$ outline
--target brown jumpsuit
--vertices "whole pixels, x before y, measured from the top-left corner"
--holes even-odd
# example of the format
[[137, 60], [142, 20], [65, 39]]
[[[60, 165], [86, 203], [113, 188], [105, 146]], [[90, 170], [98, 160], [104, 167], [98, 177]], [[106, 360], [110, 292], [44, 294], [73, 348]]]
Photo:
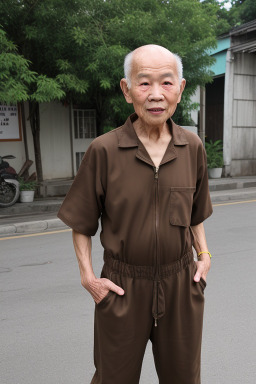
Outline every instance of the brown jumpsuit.
[[106, 277], [125, 290], [124, 296], [119, 296], [111, 291], [107, 295], [95, 308], [95, 333], [94, 356], [96, 371], [91, 384], [135, 384], [139, 383], [142, 362], [147, 342], [151, 339], [156, 368], [160, 384], [200, 384], [200, 363], [205, 283], [203, 279], [198, 283], [192, 281], [197, 267], [193, 259], [192, 247], [193, 239], [190, 227], [203, 222], [212, 212], [208, 186], [206, 158], [202, 143], [198, 136], [187, 131], [176, 125], [172, 120], [168, 121], [172, 137], [158, 170], [154, 165], [145, 148], [138, 138], [132, 124], [138, 117], [133, 113], [123, 126], [95, 139], [85, 154], [77, 175], [58, 214], [59, 218], [76, 231], [91, 237], [97, 232], [99, 217], [101, 221], [101, 241], [104, 248], [104, 264], [101, 277]]

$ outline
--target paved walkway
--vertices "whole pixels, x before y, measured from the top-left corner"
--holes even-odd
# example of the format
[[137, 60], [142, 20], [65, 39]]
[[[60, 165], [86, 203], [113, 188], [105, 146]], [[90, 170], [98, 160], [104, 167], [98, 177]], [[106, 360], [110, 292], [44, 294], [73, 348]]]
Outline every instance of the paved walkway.
[[[13, 206], [8, 208], [0, 208], [0, 236], [19, 233], [25, 233], [50, 230], [61, 228], [67, 228], [65, 224], [58, 219], [56, 215], [64, 197], [52, 197], [50, 198], [45, 198], [37, 199], [32, 203], [17, 203]], [[232, 178], [212, 179], [209, 180], [209, 186], [211, 197], [213, 203], [220, 203], [226, 201], [252, 200], [256, 199], [256, 176], [249, 177]]]

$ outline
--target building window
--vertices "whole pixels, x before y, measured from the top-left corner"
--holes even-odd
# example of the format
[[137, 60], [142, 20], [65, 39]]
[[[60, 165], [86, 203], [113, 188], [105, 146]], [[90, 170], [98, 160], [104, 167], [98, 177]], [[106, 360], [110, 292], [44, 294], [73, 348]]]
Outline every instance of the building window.
[[86, 139], [95, 138], [96, 136], [96, 112], [97, 111], [93, 110], [75, 109], [73, 110], [74, 116], [74, 138], [77, 139]]

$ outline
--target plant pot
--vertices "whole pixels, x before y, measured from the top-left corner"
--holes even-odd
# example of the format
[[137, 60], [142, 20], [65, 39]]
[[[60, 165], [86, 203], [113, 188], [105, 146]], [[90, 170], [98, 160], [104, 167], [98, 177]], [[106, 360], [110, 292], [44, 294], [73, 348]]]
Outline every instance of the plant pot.
[[220, 178], [221, 178], [222, 172], [222, 168], [210, 168], [212, 169], [208, 169], [208, 174], [209, 178], [213, 179]]
[[25, 203], [33, 202], [34, 198], [35, 191], [20, 191], [20, 202]]

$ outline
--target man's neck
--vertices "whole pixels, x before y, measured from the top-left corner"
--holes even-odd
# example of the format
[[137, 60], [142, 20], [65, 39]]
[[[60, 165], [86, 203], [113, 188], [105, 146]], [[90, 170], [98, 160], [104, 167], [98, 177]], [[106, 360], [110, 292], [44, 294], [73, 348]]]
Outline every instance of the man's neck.
[[135, 130], [138, 137], [144, 141], [154, 142], [156, 143], [163, 140], [165, 141], [171, 139], [171, 135], [168, 124], [165, 122], [163, 125], [159, 126], [147, 126], [142, 124], [138, 118], [133, 124]]
[[141, 125], [137, 119], [133, 124], [137, 135], [139, 139], [142, 143], [147, 151], [149, 156], [156, 167], [160, 167], [159, 166], [163, 158], [167, 148], [170, 142], [172, 137], [167, 122], [161, 127], [146, 127]]

